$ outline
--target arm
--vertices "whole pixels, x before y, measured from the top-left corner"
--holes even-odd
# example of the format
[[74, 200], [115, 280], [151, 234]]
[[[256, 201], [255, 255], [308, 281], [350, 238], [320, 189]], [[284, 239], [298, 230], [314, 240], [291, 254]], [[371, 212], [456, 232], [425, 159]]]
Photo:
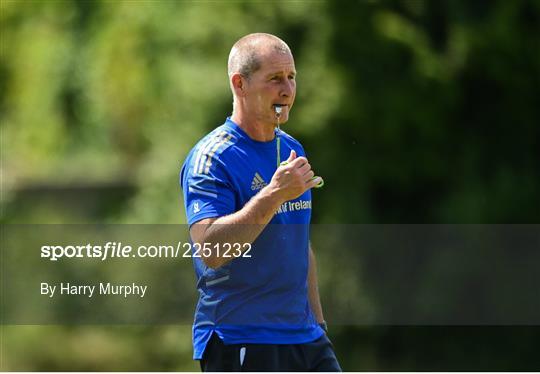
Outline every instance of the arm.
[[[296, 158], [296, 153], [292, 151], [287, 165], [278, 167], [269, 185], [265, 187], [256, 195], [241, 209], [235, 213], [217, 218], [204, 219], [192, 225], [190, 229], [190, 234], [193, 241], [200, 244], [207, 243], [211, 245], [229, 243], [252, 243], [270, 221], [281, 204], [285, 202], [296, 198], [304, 193], [308, 189], [312, 188], [319, 182], [319, 178], [311, 180], [314, 174], [305, 156]], [[204, 257], [203, 260], [208, 267], [215, 268], [220, 267], [232, 259], [229, 258], [218, 257], [216, 253], [211, 253], [210, 257]]]
[[324, 322], [324, 318], [321, 304], [320, 299], [318, 287], [318, 282], [315, 256], [312, 249], [310, 244], [309, 253], [309, 258], [308, 281], [308, 296], [310, 305], [313, 313], [316, 319], [319, 324]]

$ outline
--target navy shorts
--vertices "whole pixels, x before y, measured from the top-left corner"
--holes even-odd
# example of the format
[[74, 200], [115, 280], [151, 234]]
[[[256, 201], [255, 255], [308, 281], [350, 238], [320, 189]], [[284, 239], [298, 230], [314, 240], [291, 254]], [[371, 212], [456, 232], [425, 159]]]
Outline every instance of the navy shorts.
[[301, 344], [241, 344], [225, 345], [215, 332], [207, 345], [200, 363], [202, 371], [237, 371], [309, 371], [340, 372], [341, 370], [334, 352], [331, 342], [325, 334], [315, 341]]

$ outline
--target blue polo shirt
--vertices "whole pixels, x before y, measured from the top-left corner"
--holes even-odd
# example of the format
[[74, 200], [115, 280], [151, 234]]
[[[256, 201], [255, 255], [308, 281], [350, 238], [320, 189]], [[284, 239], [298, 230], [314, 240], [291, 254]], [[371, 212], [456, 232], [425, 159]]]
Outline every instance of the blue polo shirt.
[[[208, 268], [200, 258], [193, 258], [199, 296], [194, 318], [193, 333], [194, 359], [201, 359], [207, 343], [214, 331], [227, 344], [253, 343], [258, 344], [298, 344], [317, 340], [324, 331], [319, 327], [309, 305], [307, 279], [309, 259], [309, 226], [311, 215], [311, 191], [307, 190], [300, 198], [283, 203], [270, 222], [252, 244], [247, 257], [237, 257], [218, 269]], [[227, 215], [238, 211], [270, 181], [277, 168], [277, 137], [267, 143], [253, 140], [236, 124], [228, 118], [225, 123], [200, 140], [186, 158], [180, 176], [188, 224], [191, 225], [203, 219]], [[295, 150], [298, 156], [306, 155], [300, 143], [283, 131], [275, 133], [281, 138], [280, 159], [287, 160], [291, 150]], [[245, 243], [230, 243], [232, 247], [230, 253], [236, 253], [234, 248]], [[228, 249], [223, 245], [220, 250]]]

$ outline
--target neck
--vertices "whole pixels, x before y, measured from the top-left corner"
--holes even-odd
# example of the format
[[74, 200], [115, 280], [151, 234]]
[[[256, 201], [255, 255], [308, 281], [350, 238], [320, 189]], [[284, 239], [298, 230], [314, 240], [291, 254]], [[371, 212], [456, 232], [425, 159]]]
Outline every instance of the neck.
[[266, 123], [255, 118], [251, 118], [236, 111], [235, 110], [231, 116], [231, 120], [236, 123], [239, 127], [243, 129], [250, 138], [257, 141], [265, 142], [273, 140], [275, 136], [275, 132], [274, 132], [276, 125], [275, 123]]

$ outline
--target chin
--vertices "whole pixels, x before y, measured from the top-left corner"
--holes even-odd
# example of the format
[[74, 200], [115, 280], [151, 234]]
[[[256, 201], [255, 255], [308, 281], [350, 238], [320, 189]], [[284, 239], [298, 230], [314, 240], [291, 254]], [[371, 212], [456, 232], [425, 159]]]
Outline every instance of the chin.
[[289, 118], [288, 114], [282, 114], [279, 121], [280, 121], [280, 124], [284, 124], [284, 123], [288, 122]]

